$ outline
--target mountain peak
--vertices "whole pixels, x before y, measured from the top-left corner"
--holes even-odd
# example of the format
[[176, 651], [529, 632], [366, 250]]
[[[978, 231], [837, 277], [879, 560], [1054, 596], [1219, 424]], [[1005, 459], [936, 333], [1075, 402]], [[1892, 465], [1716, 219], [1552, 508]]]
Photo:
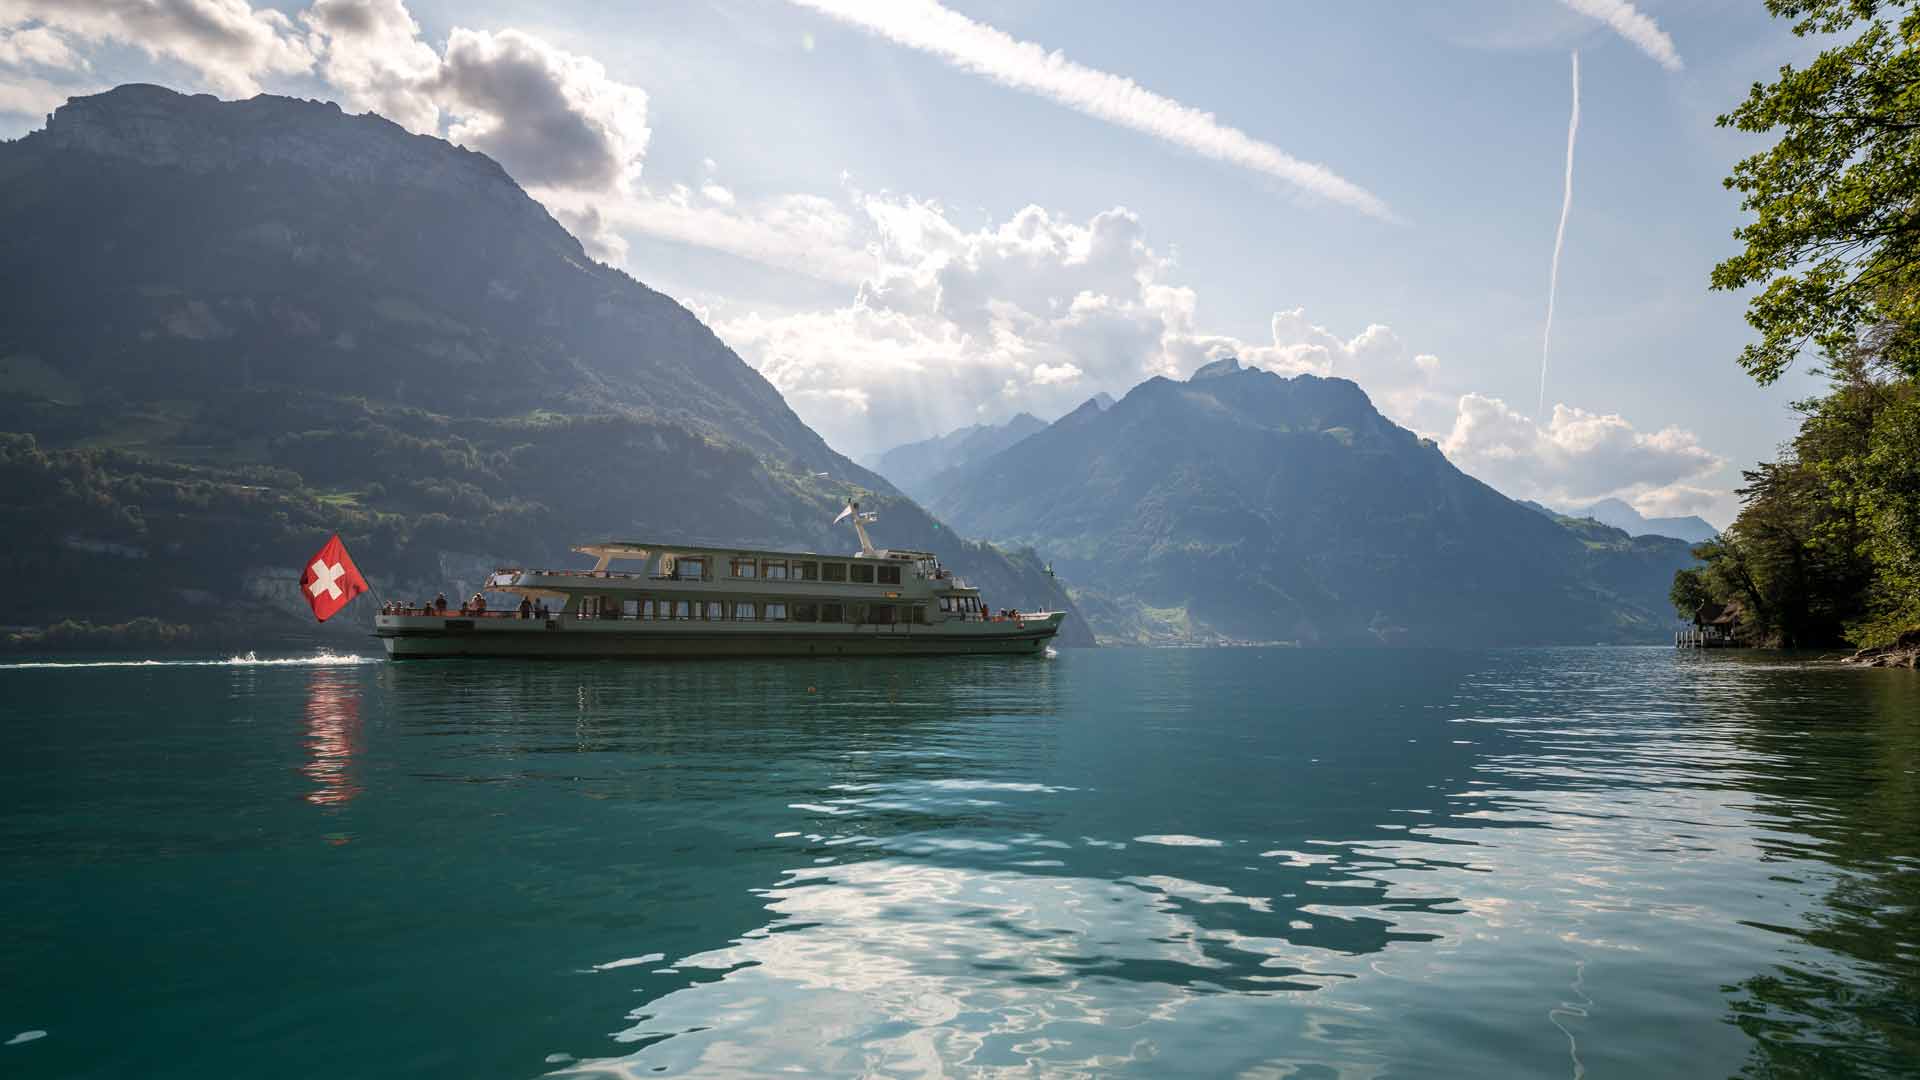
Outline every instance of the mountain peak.
[[348, 115], [331, 102], [262, 94], [246, 100], [226, 101], [207, 94], [189, 95], [151, 84], [128, 84], [94, 95], [71, 98], [51, 115], [45, 129], [26, 138], [55, 151], [79, 152], [201, 174], [249, 166], [289, 167], [310, 175], [354, 182], [377, 182], [465, 197], [479, 196], [495, 203], [523, 208], [531, 202], [503, 168], [490, 158], [430, 136], [416, 135], [376, 114]]
[[1188, 382], [1197, 382], [1203, 380], [1237, 373], [1243, 369], [1237, 357], [1229, 356], [1204, 365], [1195, 371], [1189, 378]]

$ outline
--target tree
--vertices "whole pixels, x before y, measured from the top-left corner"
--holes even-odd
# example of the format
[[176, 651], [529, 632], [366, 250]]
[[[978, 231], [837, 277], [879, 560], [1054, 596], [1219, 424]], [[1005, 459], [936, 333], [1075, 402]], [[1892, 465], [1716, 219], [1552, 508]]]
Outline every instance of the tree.
[[1714, 601], [1704, 568], [1687, 568], [1676, 571], [1670, 591], [1670, 600], [1681, 619], [1692, 619], [1702, 606]]
[[1881, 352], [1890, 365], [1909, 378], [1920, 375], [1920, 98], [1920, 13], [1913, 0], [1766, 0], [1776, 17], [1796, 19], [1795, 35], [1832, 34], [1861, 28], [1857, 38], [1825, 50], [1803, 69], [1783, 65], [1775, 82], [1753, 86], [1745, 102], [1717, 122], [1749, 133], [1781, 132], [1774, 146], [1739, 162], [1725, 182], [1756, 217], [1733, 234], [1747, 247], [1714, 268], [1710, 282], [1718, 290], [1765, 286], [1750, 301], [1746, 319], [1762, 336], [1739, 357], [1744, 368], [1762, 384], [1771, 383], [1810, 345], [1830, 355], [1841, 355], [1874, 326], [1891, 327]]

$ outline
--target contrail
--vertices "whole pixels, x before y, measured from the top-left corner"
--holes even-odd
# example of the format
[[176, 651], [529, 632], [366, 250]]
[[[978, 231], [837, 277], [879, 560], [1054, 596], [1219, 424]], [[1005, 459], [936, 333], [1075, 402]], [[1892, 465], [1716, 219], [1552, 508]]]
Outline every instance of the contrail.
[[1569, 125], [1563, 200], [1551, 264], [1549, 294], [1543, 340], [1543, 354], [1537, 419], [1544, 419], [1544, 403], [1559, 264], [1563, 246], [1567, 220], [1573, 195], [1573, 174], [1575, 145], [1580, 115], [1580, 89], [1578, 51], [1572, 53], [1572, 107]]
[[1222, 123], [1211, 114], [1147, 90], [1128, 78], [1087, 67], [1033, 42], [1020, 40], [931, 0], [791, 0], [796, 4], [865, 30], [900, 45], [932, 54], [953, 66], [1116, 125], [1147, 134], [1211, 158], [1264, 173], [1319, 196], [1385, 220], [1397, 220], [1384, 200], [1321, 165], [1295, 158], [1272, 145]]
[[1663, 31], [1653, 19], [1641, 12], [1627, 0], [1561, 0], [1567, 7], [1605, 23], [1618, 34], [1670, 71], [1681, 71], [1683, 62], [1671, 37]]

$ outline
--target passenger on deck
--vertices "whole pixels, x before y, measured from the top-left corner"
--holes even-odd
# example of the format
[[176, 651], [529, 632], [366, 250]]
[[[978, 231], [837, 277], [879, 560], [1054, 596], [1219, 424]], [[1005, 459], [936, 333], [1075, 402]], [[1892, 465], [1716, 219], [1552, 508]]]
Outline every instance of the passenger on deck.
[[444, 592], [440, 592], [436, 597], [431, 610], [443, 615], [447, 611], [448, 602]]
[[472, 614], [477, 615], [483, 615], [486, 611], [486, 603], [484, 597], [479, 593], [475, 593], [468, 603]]
[[518, 609], [518, 614], [520, 618], [525, 619], [531, 618], [533, 614], [533, 605], [531, 599], [523, 597]]
[[536, 617], [543, 620], [549, 618], [549, 613], [544, 597], [535, 605], [535, 611]]

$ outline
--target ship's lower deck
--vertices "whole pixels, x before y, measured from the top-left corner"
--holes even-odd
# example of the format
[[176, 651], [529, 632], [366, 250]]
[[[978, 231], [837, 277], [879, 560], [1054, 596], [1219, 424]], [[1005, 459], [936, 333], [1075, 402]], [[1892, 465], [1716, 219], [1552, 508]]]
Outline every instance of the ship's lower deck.
[[761, 625], [712, 625], [559, 618], [544, 619], [378, 616], [375, 631], [392, 659], [475, 657], [514, 658], [629, 658], [909, 656], [1040, 653], [1058, 630], [1064, 616], [1057, 613], [1024, 621], [954, 623], [948, 626], [898, 625], [799, 625], [778, 629]]

